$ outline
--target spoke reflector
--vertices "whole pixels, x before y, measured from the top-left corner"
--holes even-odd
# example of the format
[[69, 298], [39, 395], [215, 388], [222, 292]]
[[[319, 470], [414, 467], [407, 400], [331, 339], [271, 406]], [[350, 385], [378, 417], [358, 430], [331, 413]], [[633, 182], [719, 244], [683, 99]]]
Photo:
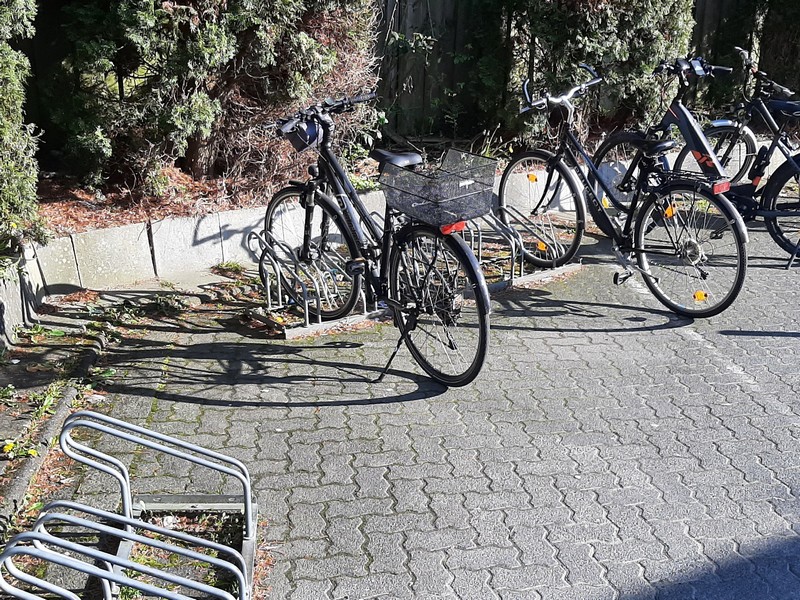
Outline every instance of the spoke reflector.
[[704, 302], [708, 300], [708, 295], [705, 291], [701, 290], [699, 290], [694, 293], [694, 300], [698, 302]]
[[542, 252], [543, 252], [547, 251], [548, 247], [544, 242], [538, 240], [537, 245], [537, 249]]
[[670, 204], [665, 211], [664, 215], [667, 219], [671, 219], [675, 214], [675, 206], [672, 204]]
[[529, 173], [527, 176], [527, 177], [529, 181], [534, 183], [538, 181], [538, 176], [534, 173]]

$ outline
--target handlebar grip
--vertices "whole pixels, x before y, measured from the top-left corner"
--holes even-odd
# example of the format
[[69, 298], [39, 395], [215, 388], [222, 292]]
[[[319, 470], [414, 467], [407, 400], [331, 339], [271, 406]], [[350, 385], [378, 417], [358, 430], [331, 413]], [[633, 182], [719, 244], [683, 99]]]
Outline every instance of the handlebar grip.
[[708, 65], [707, 70], [713, 75], [729, 75], [733, 72], [733, 68], [721, 66], [713, 65]]
[[370, 93], [353, 97], [348, 99], [351, 104], [361, 103], [366, 102], [373, 100], [378, 97], [376, 92], [370, 92]]

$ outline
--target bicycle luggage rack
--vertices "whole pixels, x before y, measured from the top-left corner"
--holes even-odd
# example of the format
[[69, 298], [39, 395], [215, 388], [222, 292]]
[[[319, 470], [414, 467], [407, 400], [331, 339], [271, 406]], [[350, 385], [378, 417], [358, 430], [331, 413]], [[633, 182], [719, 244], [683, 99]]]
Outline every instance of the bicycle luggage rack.
[[[104, 600], [119, 598], [120, 586], [127, 586], [148, 595], [173, 600], [187, 600], [188, 596], [173, 591], [179, 586], [208, 597], [229, 600], [251, 600], [256, 548], [257, 506], [253, 500], [249, 472], [240, 461], [212, 450], [90, 411], [80, 411], [68, 417], [60, 435], [60, 445], [65, 454], [78, 462], [112, 477], [119, 484], [121, 515], [71, 501], [57, 499], [43, 508], [32, 530], [14, 536], [0, 555], [0, 589], [11, 597], [30, 600], [42, 597], [26, 590], [37, 589], [70, 600], [81, 599], [63, 584], [44, 579], [37, 568], [35, 573], [22, 571], [15, 563], [15, 557], [27, 557], [67, 571], [77, 572], [99, 581]], [[241, 494], [211, 495], [134, 495], [128, 468], [118, 458], [74, 440], [72, 432], [81, 429], [92, 431], [214, 471], [241, 484]], [[242, 515], [241, 547], [237, 548], [142, 520], [143, 515], [173, 514], [201, 514]], [[203, 571], [199, 569], [183, 569], [177, 573], [135, 561], [131, 555], [135, 545], [156, 554], [170, 566], [181, 560], [204, 564], [227, 576], [234, 584], [233, 591], [227, 591], [202, 580]], [[96, 547], [101, 542], [115, 541], [116, 553]], [[54, 525], [71, 529], [60, 537], [48, 531]], [[90, 531], [94, 546], [78, 542], [87, 536]], [[28, 587], [21, 589], [6, 580], [6, 576]], [[143, 580], [132, 577], [134, 572], [147, 578]]]

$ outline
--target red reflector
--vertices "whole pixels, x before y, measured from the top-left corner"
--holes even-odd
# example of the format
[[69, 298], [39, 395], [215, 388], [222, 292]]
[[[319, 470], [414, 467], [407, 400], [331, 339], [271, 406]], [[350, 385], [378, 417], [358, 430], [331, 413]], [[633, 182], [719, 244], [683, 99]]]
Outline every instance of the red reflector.
[[716, 195], [717, 194], [721, 194], [726, 192], [730, 190], [730, 181], [721, 181], [713, 184], [712, 189], [712, 193]]
[[466, 226], [466, 221], [460, 221], [452, 224], [444, 225], [440, 226], [440, 230], [442, 234], [447, 235], [457, 232], [460, 232], [464, 230]]

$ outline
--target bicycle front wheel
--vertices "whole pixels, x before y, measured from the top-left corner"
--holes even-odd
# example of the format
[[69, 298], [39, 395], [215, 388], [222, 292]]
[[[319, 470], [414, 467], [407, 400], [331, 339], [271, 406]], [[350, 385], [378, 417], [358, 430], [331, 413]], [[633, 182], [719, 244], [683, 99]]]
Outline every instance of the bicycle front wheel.
[[499, 218], [506, 225], [514, 229], [520, 236], [524, 258], [536, 267], [551, 268], [560, 266], [571, 260], [579, 250], [585, 227], [585, 206], [581, 192], [568, 167], [551, 153], [543, 150], [531, 150], [516, 156], [508, 165], [502, 175], [499, 191]]
[[[755, 159], [757, 148], [757, 143], [754, 135], [750, 129], [745, 127], [741, 131], [735, 126], [719, 126], [706, 128], [703, 132], [724, 168], [732, 183], [738, 182], [746, 176]], [[702, 173], [703, 171], [688, 146], [684, 146], [675, 161], [674, 170]]]
[[[308, 257], [301, 256], [304, 243], [304, 227], [307, 211], [302, 201], [302, 189], [291, 186], [276, 193], [267, 208], [265, 216], [265, 229], [270, 252], [280, 265], [280, 282], [283, 289], [298, 306], [304, 307], [307, 299], [309, 315], [327, 320], [338, 319], [350, 313], [358, 300], [361, 282], [361, 275], [349, 276], [345, 265], [359, 255], [356, 242], [337, 210], [324, 198], [317, 196], [312, 212]], [[262, 263], [267, 259], [262, 255]], [[261, 265], [260, 271], [267, 265]]]
[[659, 301], [676, 314], [692, 318], [703, 318], [718, 314], [731, 305], [738, 295], [744, 282], [747, 261], [746, 246], [746, 235], [733, 218], [735, 210], [728, 201], [705, 190], [698, 189], [688, 182], [675, 184], [649, 195], [640, 208], [634, 231], [635, 251], [639, 266], [644, 272], [645, 284]]
[[411, 354], [426, 373], [435, 380], [447, 386], [463, 386], [474, 380], [482, 368], [487, 354], [489, 330], [489, 316], [488, 293], [483, 275], [468, 247], [460, 237], [443, 235], [435, 228], [415, 224], [398, 235], [389, 263], [389, 281], [390, 297], [397, 306], [394, 311], [395, 321]]

